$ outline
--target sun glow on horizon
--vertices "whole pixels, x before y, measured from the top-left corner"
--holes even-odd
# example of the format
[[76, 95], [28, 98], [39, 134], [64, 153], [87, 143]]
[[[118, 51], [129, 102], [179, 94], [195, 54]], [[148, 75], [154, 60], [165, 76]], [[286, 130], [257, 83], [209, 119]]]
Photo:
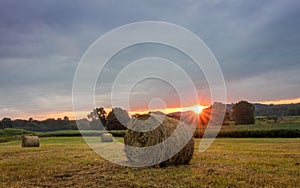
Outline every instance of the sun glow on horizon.
[[295, 98], [293, 99], [289, 99], [275, 100], [271, 101], [270, 99], [270, 101], [266, 101], [258, 102], [256, 103], [267, 104], [275, 104], [273, 105], [282, 104], [290, 104], [295, 103], [293, 104], [300, 103], [300, 98]]
[[197, 105], [192, 106], [188, 107], [184, 107], [180, 110], [183, 111], [192, 111], [196, 114], [200, 114], [204, 109], [208, 107], [209, 106], [205, 106], [197, 104]]
[[200, 105], [197, 105], [193, 107], [193, 110], [196, 114], [200, 114], [205, 107]]
[[[199, 114], [206, 108], [210, 106], [198, 105], [197, 103], [197, 105], [185, 107], [179, 108], [174, 108], [158, 109], [152, 109], [152, 111], [160, 111], [166, 114], [172, 113], [175, 112], [179, 112], [192, 111], [196, 114]], [[144, 110], [146, 111], [132, 111], [128, 112], [132, 115], [137, 114], [144, 114], [149, 112], [149, 110]]]
[[[35, 120], [45, 120], [49, 118], [63, 118], [64, 116], [68, 116], [70, 120], [74, 120], [76, 119], [78, 120], [83, 118], [87, 118], [87, 114], [88, 114], [92, 111], [90, 110], [84, 111], [83, 109], [82, 111], [76, 113], [76, 117], [73, 111], [67, 111], [43, 113], [31, 113], [33, 114], [22, 113], [20, 114], [16, 112], [11, 112], [7, 114], [2, 115], [2, 117], [8, 117], [14, 119], [28, 119], [31, 117]], [[151, 111], [160, 111], [166, 114], [177, 112], [193, 111], [196, 114], [204, 114], [207, 112], [204, 110], [210, 106], [206, 104], [206, 105], [197, 104], [192, 106], [178, 107], [171, 107], [163, 109], [151, 109]], [[267, 101], [253, 102], [251, 103], [272, 104], [276, 105], [279, 104], [293, 104], [300, 103], [300, 98], [297, 98], [293, 99], [277, 100], [271, 101]], [[140, 114], [145, 114], [149, 112], [149, 110], [143, 109], [139, 110], [136, 110], [128, 111], [129, 115]], [[110, 108], [105, 108], [105, 109], [107, 113], [112, 110]]]

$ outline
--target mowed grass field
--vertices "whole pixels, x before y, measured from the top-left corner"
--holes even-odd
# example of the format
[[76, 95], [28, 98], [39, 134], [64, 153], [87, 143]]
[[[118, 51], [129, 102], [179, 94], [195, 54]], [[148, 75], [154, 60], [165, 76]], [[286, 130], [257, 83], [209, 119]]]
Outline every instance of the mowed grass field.
[[[0, 187], [110, 187], [299, 187], [300, 183], [300, 138], [220, 138], [216, 139], [209, 149], [202, 154], [196, 150], [190, 165], [177, 166], [173, 166], [162, 168], [134, 168], [119, 166], [111, 163], [105, 160], [88, 147], [81, 137], [51, 137], [47, 138], [41, 138], [41, 146], [38, 148], [21, 148], [21, 141], [16, 141], [0, 143]], [[196, 139], [196, 149], [201, 139]]]

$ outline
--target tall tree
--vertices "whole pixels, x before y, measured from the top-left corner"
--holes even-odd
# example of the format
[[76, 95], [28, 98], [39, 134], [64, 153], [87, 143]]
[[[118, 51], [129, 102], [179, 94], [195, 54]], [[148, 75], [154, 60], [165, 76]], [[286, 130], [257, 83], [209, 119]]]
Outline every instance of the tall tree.
[[117, 107], [115, 108], [113, 108], [111, 112], [108, 114], [107, 119], [107, 129], [110, 130], [124, 130], [128, 129], [125, 127], [127, 126], [129, 121], [130, 121], [130, 118], [126, 110], [121, 109], [123, 108]]
[[236, 125], [241, 125], [254, 124], [255, 122], [254, 114], [255, 110], [255, 107], [250, 103], [246, 101], [241, 101], [239, 102], [233, 106], [233, 115], [235, 122]]
[[9, 118], [3, 118], [2, 120], [3, 128], [12, 128], [12, 123], [13, 123], [11, 119]]
[[103, 107], [101, 107], [99, 108], [93, 109], [92, 113], [91, 111], [90, 114], [87, 115], [88, 119], [91, 119], [93, 123], [94, 126], [95, 122], [98, 122], [99, 119], [103, 127], [104, 126], [105, 128], [106, 124], [106, 114], [107, 114]]
[[64, 116], [63, 120], [67, 122], [69, 121], [69, 117], [68, 116]]

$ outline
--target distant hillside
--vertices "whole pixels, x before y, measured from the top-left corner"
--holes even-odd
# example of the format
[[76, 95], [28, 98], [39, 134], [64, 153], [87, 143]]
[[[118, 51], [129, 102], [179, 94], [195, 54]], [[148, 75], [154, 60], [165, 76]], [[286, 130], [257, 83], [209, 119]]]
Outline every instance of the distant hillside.
[[[266, 116], [270, 115], [285, 116], [296, 116], [300, 115], [300, 103], [292, 104], [283, 104], [275, 105], [271, 104], [267, 105], [267, 104], [254, 103], [253, 105], [255, 106], [255, 115], [258, 116]], [[232, 106], [233, 108], [234, 104], [228, 104], [227, 103], [226, 108], [230, 113], [232, 110]]]

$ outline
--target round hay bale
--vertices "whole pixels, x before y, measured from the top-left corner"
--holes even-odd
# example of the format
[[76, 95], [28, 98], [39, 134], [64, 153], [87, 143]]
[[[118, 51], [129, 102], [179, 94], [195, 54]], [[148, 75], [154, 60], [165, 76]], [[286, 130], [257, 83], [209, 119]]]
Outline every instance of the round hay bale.
[[39, 147], [40, 145], [40, 140], [38, 136], [23, 136], [22, 143], [22, 147]]
[[101, 134], [101, 141], [104, 142], [113, 142], [113, 138], [112, 134], [108, 133], [105, 133]]
[[[194, 143], [193, 134], [189, 127], [184, 123], [172, 118], [153, 113], [142, 115], [137, 116], [131, 120], [129, 124], [129, 128], [126, 132], [124, 139], [125, 145], [125, 150], [126, 156], [129, 162], [133, 166], [160, 166], [188, 164], [193, 157], [194, 149]], [[146, 126], [150, 126], [155, 125], [155, 129], [147, 132], [139, 131], [139, 126], [142, 130]], [[157, 126], [154, 124], [160, 124]]]

